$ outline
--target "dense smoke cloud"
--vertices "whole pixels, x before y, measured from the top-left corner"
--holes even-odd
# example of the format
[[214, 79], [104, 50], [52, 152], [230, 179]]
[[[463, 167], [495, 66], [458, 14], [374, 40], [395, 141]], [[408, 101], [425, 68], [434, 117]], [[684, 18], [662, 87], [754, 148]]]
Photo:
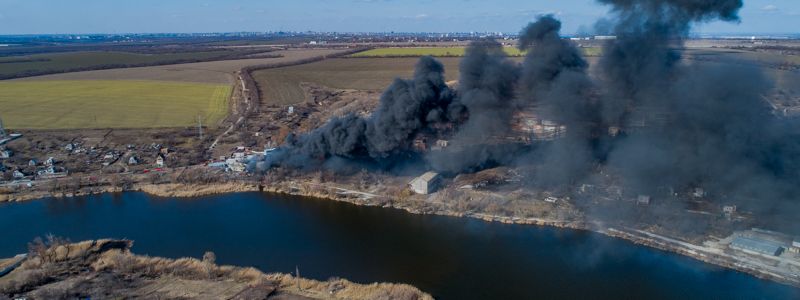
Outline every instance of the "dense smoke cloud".
[[[604, 45], [597, 76], [588, 76], [588, 64], [574, 44], [559, 37], [561, 23], [552, 16], [542, 16], [520, 33], [519, 48], [528, 51], [523, 62], [517, 63], [505, 56], [501, 43], [484, 40], [472, 42], [462, 60], [457, 90], [444, 84], [442, 65], [428, 56], [421, 59], [411, 80], [396, 80], [382, 95], [379, 107], [370, 117], [348, 116], [334, 119], [324, 126], [305, 135], [289, 138], [278, 154], [270, 157], [268, 164], [298, 167], [319, 167], [331, 159], [364, 162], [385, 168], [407, 159], [419, 134], [450, 140], [450, 146], [443, 150], [430, 152], [424, 158], [428, 168], [448, 173], [469, 172], [496, 165], [533, 164], [536, 171], [528, 175], [530, 181], [546, 187], [574, 185], [590, 178], [598, 167], [611, 169], [622, 176], [626, 189], [635, 193], [653, 193], [701, 187], [727, 199], [768, 199], [769, 205], [758, 205], [765, 210], [795, 205], [800, 183], [800, 143], [795, 124], [774, 115], [764, 97], [773, 88], [771, 82], [756, 69], [738, 65], [709, 65], [691, 64], [681, 59], [683, 42], [694, 23], [716, 20], [737, 21], [742, 0], [597, 0], [612, 7], [612, 18], [604, 19], [601, 27], [617, 38]], [[555, 140], [527, 145], [508, 141], [512, 117], [521, 107], [536, 107], [537, 118], [563, 125], [567, 131]]]
[[511, 150], [504, 145], [486, 143], [494, 138], [507, 134], [510, 129], [510, 122], [514, 108], [514, 87], [518, 77], [518, 67], [512, 62], [508, 60], [501, 44], [488, 40], [474, 42], [467, 48], [465, 56], [460, 65], [459, 96], [455, 102], [450, 105], [450, 115], [455, 120], [466, 120], [459, 123], [458, 132], [449, 140], [452, 146], [440, 152], [431, 153], [427, 158], [435, 170], [453, 173], [481, 169], [490, 165], [507, 162]]
[[279, 151], [267, 159], [267, 166], [280, 165], [307, 169], [319, 167], [332, 158], [341, 158], [353, 160], [366, 160], [379, 164], [388, 164], [410, 150], [411, 143], [416, 134], [422, 131], [431, 130], [431, 124], [446, 122], [447, 114], [446, 109], [452, 103], [453, 93], [444, 82], [444, 69], [441, 63], [429, 57], [424, 57], [417, 63], [413, 79], [409, 80], [396, 79], [390, 87], [382, 94], [378, 108], [372, 115], [366, 118], [353, 114], [333, 118], [323, 126], [307, 134], [299, 136], [290, 135]]
[[521, 102], [537, 105], [540, 118], [565, 125], [568, 129], [565, 136], [539, 149], [534, 154], [541, 163], [538, 174], [532, 178], [535, 183], [547, 186], [573, 182], [581, 176], [585, 176], [591, 167], [593, 152], [590, 139], [596, 135], [592, 133], [598, 126], [597, 104], [592, 95], [593, 86], [587, 72], [588, 64], [582, 56], [579, 49], [570, 42], [562, 39], [559, 34], [561, 23], [552, 16], [544, 16], [534, 23], [529, 24], [520, 35], [520, 49], [529, 51], [522, 65], [522, 75], [520, 83]]

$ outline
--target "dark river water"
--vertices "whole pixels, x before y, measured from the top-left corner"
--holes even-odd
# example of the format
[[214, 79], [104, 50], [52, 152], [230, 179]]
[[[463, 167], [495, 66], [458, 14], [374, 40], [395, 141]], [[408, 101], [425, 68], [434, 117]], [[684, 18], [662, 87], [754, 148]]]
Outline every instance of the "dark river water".
[[414, 215], [398, 210], [357, 206], [333, 201], [255, 193], [242, 193], [187, 199], [158, 198], [139, 193], [122, 193], [64, 199], [51, 199], [0, 205], [0, 256], [7, 257], [26, 251], [26, 244], [35, 237], [51, 233], [75, 241], [108, 237], [133, 239], [135, 253], [174, 258], [188, 256], [201, 257], [205, 250], [215, 251], [219, 263], [256, 267], [267, 272], [292, 272], [298, 265], [303, 276], [322, 280], [337, 276], [364, 283], [380, 281], [410, 283], [440, 299], [800, 299], [800, 290], [706, 264], [684, 257], [640, 246], [592, 233], [543, 227], [498, 224], [463, 218]]

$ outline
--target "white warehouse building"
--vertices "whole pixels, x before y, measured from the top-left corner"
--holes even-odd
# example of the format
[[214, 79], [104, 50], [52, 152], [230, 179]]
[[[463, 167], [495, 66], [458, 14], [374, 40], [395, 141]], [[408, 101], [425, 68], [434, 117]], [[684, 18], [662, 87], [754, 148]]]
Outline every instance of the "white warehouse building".
[[429, 194], [435, 192], [439, 186], [441, 179], [439, 174], [435, 172], [426, 172], [426, 173], [416, 178], [409, 183], [411, 190], [418, 194]]

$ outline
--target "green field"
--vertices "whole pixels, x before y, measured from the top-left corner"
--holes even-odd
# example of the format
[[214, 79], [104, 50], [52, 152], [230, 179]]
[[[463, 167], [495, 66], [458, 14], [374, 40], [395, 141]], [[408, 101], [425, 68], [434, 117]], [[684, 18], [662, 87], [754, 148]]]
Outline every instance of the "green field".
[[149, 54], [122, 52], [83, 51], [81, 52], [71, 52], [42, 54], [22, 56], [0, 57], [0, 78], [6, 78], [21, 74], [31, 74], [61, 72], [84, 68], [93, 68], [114, 65], [122, 66], [127, 65], [139, 65], [188, 60], [202, 60], [229, 55], [230, 51], [219, 51]]
[[[439, 57], [459, 57], [464, 56], [467, 47], [410, 47], [408, 48], [378, 48], [354, 54], [350, 57], [416, 57], [428, 55]], [[525, 53], [514, 47], [504, 47], [504, 50], [508, 56], [524, 56]], [[596, 56], [600, 54], [601, 48], [581, 48], [586, 56]]]
[[5, 81], [0, 83], [0, 115], [6, 127], [14, 129], [64, 129], [87, 128], [145, 128], [190, 126], [196, 124], [198, 115], [202, 116], [204, 124], [215, 126], [228, 114], [228, 102], [231, 91], [230, 86], [211, 84], [154, 81], [114, 81], [88, 80], [84, 81]]

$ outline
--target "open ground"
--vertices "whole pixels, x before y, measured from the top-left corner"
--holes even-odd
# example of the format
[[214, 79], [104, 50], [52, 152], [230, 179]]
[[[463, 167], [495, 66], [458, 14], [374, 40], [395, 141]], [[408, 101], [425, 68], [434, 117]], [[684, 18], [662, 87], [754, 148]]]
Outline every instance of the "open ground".
[[169, 53], [149, 54], [125, 52], [97, 51], [86, 51], [40, 54], [21, 56], [0, 57], [0, 78], [6, 78], [17, 75], [30, 74], [35, 74], [43, 72], [62, 72], [79, 69], [118, 66], [126, 66], [148, 64], [152, 64], [209, 59], [231, 55], [232, 51], [219, 51], [212, 51]]
[[[300, 83], [312, 83], [335, 89], [345, 89], [379, 91], [385, 88], [397, 77], [407, 78], [412, 75], [417, 58], [336, 58], [309, 64], [280, 68], [255, 71], [254, 76], [262, 92], [263, 101], [267, 104], [292, 104], [304, 101], [306, 95]], [[456, 80], [458, 76], [458, 68], [459, 58], [446, 57], [440, 59], [447, 71], [447, 80]]]
[[[428, 56], [443, 57], [463, 57], [467, 48], [463, 46], [458, 46], [456, 47], [405, 47], [383, 48], [379, 48], [354, 54], [350, 57], [416, 57], [430, 55]], [[503, 47], [506, 54], [510, 56], [524, 56], [526, 53], [515, 47]], [[587, 47], [585, 48], [581, 48], [586, 56], [596, 56], [600, 54], [601, 48], [595, 47]]]
[[16, 80], [139, 80], [176, 81], [229, 84], [235, 84], [235, 78], [234, 73], [247, 66], [290, 62], [318, 56], [334, 54], [340, 51], [332, 49], [291, 49], [271, 52], [271, 54], [281, 55], [283, 57], [269, 58], [260, 58], [214, 61], [146, 67], [112, 69], [58, 74], [24, 78]]

